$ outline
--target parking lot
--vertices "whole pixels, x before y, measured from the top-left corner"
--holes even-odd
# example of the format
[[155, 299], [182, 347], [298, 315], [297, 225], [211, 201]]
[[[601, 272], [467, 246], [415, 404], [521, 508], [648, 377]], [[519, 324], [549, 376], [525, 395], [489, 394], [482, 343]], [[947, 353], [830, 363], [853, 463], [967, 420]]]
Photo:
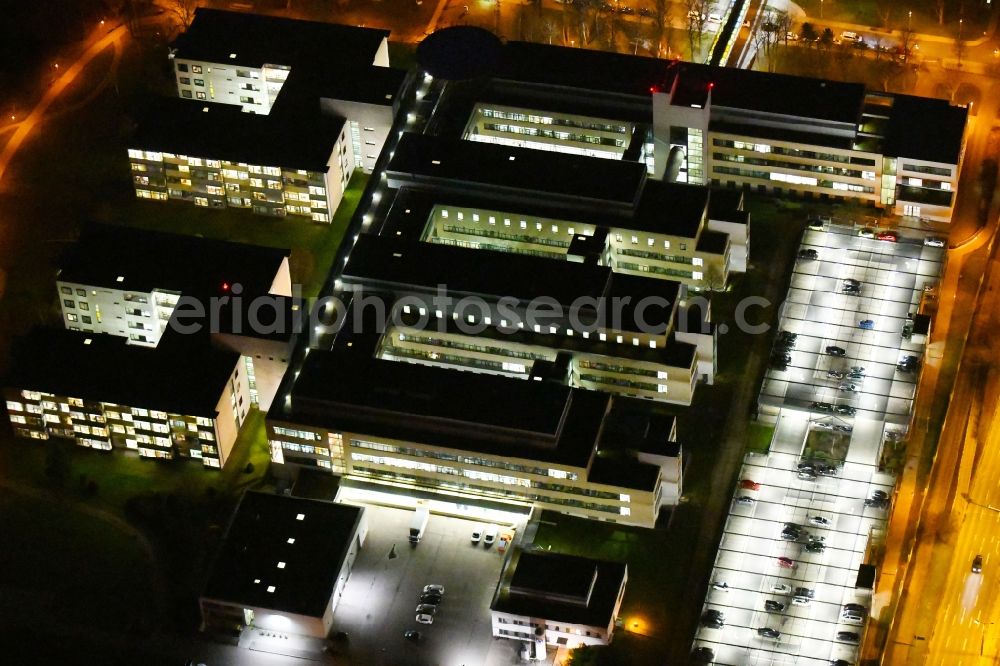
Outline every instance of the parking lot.
[[[489, 607], [505, 556], [495, 547], [488, 549], [481, 544], [473, 545], [469, 539], [476, 521], [431, 514], [422, 542], [413, 548], [408, 542], [408, 530], [413, 511], [366, 504], [369, 530], [334, 616], [334, 628], [349, 633], [349, 639], [340, 650], [342, 663], [394, 666], [437, 664], [493, 665], [518, 663], [518, 642], [493, 639], [491, 635]], [[429, 584], [443, 584], [445, 591], [432, 625], [420, 625], [415, 620], [415, 611], [423, 587]], [[403, 637], [407, 630], [420, 631], [421, 639], [414, 643]]]
[[[801, 664], [809, 666], [855, 664], [871, 605], [870, 595], [855, 585], [872, 533], [884, 529], [895, 478], [877, 470], [883, 440], [902, 435], [912, 404], [920, 367], [900, 368], [901, 357], [922, 355], [922, 346], [900, 335], [908, 314], [917, 312], [925, 286], [936, 284], [944, 249], [925, 246], [921, 238], [891, 242], [859, 237], [853, 229], [807, 230], [781, 315], [780, 327], [789, 343], [779, 348], [791, 358], [772, 361], [760, 393], [760, 406], [775, 417], [775, 431], [767, 455], [747, 454], [721, 541], [694, 646], [695, 654], [716, 664]], [[844, 355], [827, 354], [827, 347], [840, 347]]]
[[[850, 229], [832, 228], [827, 231], [807, 230], [800, 249], [816, 251], [817, 259], [797, 259], [786, 301], [781, 308], [782, 328], [797, 336], [787, 366], [769, 368], [760, 397], [760, 403], [811, 410], [813, 402], [853, 408], [860, 417], [907, 423], [916, 386], [916, 373], [901, 371], [897, 365], [904, 356], [922, 357], [922, 345], [906, 339], [900, 334], [909, 314], [916, 313], [925, 287], [936, 286], [945, 249], [927, 246], [918, 238], [889, 242], [860, 237]], [[864, 375], [853, 379], [847, 375], [852, 367], [863, 368]], [[831, 346], [843, 350], [843, 357], [826, 353]], [[851, 391], [841, 389], [844, 379], [855, 386]], [[843, 291], [848, 284], [856, 285], [856, 294]], [[845, 373], [840, 379], [829, 376], [830, 371]], [[870, 322], [871, 329], [861, 328], [861, 322]]]

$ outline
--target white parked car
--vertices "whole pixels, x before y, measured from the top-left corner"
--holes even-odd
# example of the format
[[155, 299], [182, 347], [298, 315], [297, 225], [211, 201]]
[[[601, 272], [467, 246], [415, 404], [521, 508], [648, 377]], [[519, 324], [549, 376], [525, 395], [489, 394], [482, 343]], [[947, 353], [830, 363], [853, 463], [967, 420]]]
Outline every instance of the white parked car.
[[772, 591], [778, 593], [786, 594], [791, 592], [791, 588], [789, 585], [777, 583], [772, 586]]
[[482, 537], [483, 529], [482, 525], [478, 525], [472, 530], [471, 541], [474, 545], [475, 544], [479, 543]]
[[483, 540], [484, 546], [488, 548], [492, 546], [496, 540], [499, 530], [496, 525], [489, 525], [486, 529], [485, 534]]
[[416, 622], [428, 625], [433, 624], [433, 616], [428, 614], [418, 614], [415, 618]]

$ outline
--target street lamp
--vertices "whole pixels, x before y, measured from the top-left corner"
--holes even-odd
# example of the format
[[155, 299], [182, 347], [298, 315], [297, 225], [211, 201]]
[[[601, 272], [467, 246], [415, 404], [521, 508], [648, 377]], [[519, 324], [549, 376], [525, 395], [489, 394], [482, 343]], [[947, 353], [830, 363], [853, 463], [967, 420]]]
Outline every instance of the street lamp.
[[909, 31], [911, 28], [912, 14], [912, 10], [908, 10], [908, 19], [907, 30]]
[[822, 20], [823, 16], [824, 0], [820, 0], [820, 17]]

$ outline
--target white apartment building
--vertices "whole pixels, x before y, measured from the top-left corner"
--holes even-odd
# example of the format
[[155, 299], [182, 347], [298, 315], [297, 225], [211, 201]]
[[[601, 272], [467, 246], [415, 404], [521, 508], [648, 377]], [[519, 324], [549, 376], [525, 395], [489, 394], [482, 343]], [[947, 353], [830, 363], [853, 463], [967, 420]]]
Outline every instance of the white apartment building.
[[129, 161], [137, 197], [160, 201], [173, 200], [210, 208], [246, 208], [257, 214], [281, 217], [302, 218], [322, 223], [331, 221], [356, 166], [347, 127], [343, 120], [322, 116], [318, 110], [302, 113], [291, 109], [288, 114], [264, 116], [240, 113], [237, 109], [219, 104], [199, 103], [167, 98], [146, 109], [138, 118], [138, 128], [130, 140]]
[[268, 115], [292, 69], [328, 67], [333, 63], [342, 68], [373, 66], [388, 68], [388, 31], [377, 29], [289, 19], [255, 14], [199, 8], [191, 25], [171, 46], [169, 54], [175, 71], [178, 95], [183, 98], [237, 105], [244, 111]]
[[211, 297], [232, 297], [233, 285], [244, 299], [267, 295], [291, 297], [292, 293], [287, 250], [95, 224], [86, 228], [80, 238], [61, 259], [56, 284], [64, 323], [67, 329], [123, 337], [131, 344], [156, 347], [182, 295], [197, 298], [206, 304]]
[[230, 455], [250, 405], [248, 380], [239, 354], [215, 350], [175, 334], [155, 350], [131, 345], [115, 337], [56, 330], [37, 330], [15, 342], [14, 364], [4, 391], [8, 416], [17, 437], [38, 440], [60, 437], [74, 440], [80, 446], [102, 451], [133, 451], [143, 458], [196, 460], [208, 468], [222, 468]]

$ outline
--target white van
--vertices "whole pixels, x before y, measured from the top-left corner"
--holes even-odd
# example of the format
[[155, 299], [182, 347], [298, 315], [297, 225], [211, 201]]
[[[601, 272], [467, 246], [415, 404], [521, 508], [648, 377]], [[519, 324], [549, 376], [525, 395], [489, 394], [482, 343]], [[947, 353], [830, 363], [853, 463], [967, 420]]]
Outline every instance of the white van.
[[840, 40], [843, 42], [855, 42], [862, 41], [862, 38], [856, 33], [852, 31], [843, 31], [840, 36]]

